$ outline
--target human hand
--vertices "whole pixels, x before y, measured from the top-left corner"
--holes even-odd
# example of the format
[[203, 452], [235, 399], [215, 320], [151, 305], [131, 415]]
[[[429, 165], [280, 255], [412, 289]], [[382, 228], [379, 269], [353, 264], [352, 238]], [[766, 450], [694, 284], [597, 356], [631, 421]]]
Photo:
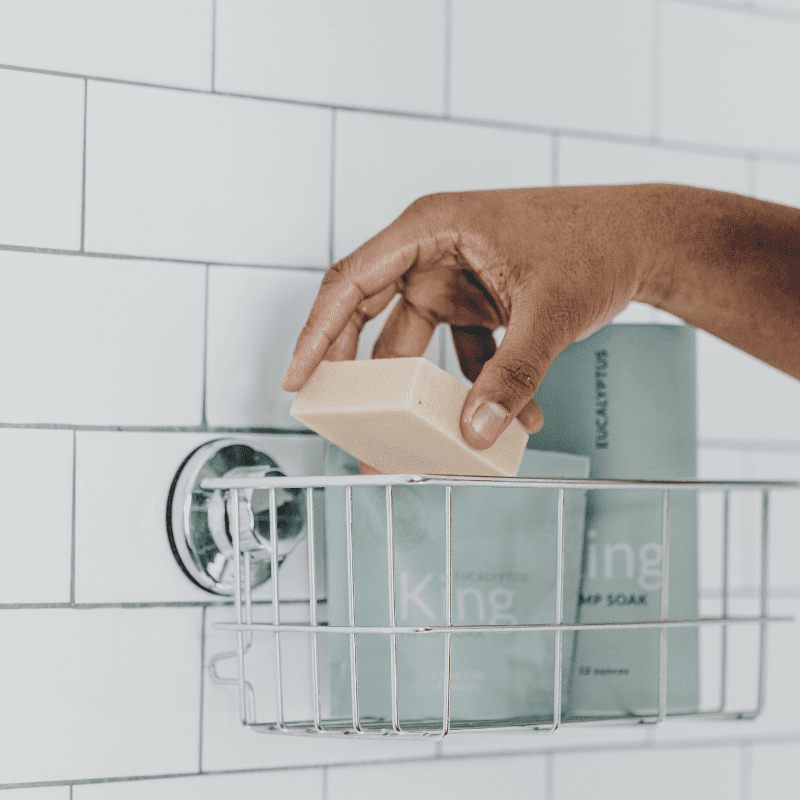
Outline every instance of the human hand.
[[[359, 335], [365, 323], [385, 309], [397, 292], [401, 295], [373, 348], [372, 358], [422, 356], [438, 323], [449, 323], [463, 374], [474, 383], [461, 410], [460, 429], [468, 444], [481, 450], [491, 445], [515, 417], [531, 433], [543, 425], [542, 411], [532, 398], [552, 360], [570, 343], [588, 337], [622, 311], [631, 300], [646, 300], [648, 266], [642, 192], [651, 186], [614, 186], [499, 190], [429, 195], [414, 202], [392, 224], [328, 270], [281, 384], [286, 391], [299, 391], [321, 360], [348, 360], [356, 357]], [[507, 328], [501, 344], [496, 348], [492, 332], [501, 327]]]

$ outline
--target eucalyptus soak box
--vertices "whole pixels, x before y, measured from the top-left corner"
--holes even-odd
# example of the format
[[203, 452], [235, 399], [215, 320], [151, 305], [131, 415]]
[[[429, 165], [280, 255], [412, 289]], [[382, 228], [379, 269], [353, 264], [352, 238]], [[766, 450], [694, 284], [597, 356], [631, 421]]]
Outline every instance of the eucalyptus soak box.
[[[550, 624], [556, 619], [557, 489], [506, 488], [454, 486], [452, 494], [452, 612], [454, 625]], [[553, 710], [554, 632], [535, 632], [454, 634], [451, 645], [451, 717], [453, 721], [551, 720]], [[436, 626], [445, 624], [445, 485], [393, 487], [396, 622], [398, 626]], [[389, 582], [385, 487], [356, 487], [352, 489], [356, 625], [389, 625]], [[415, 633], [396, 636], [400, 719], [442, 724], [445, 635]], [[360, 715], [363, 720], [391, 720], [391, 641], [385, 633], [356, 635]], [[328, 583], [328, 624], [348, 625], [347, 559], [344, 487], [325, 488], [325, 528]], [[570, 488], [565, 491], [564, 539], [565, 543], [564, 621], [575, 621], [587, 492]], [[351, 710], [350, 651], [348, 635], [330, 635], [328, 639], [331, 676], [331, 712], [336, 716], [349, 717]], [[582, 456], [526, 450], [517, 475], [531, 477], [586, 478], [590, 460]], [[358, 475], [358, 460], [329, 442], [325, 445], [324, 469], [327, 475]], [[563, 634], [564, 682], [571, 657], [573, 634]]]
[[[695, 330], [685, 325], [610, 324], [582, 342], [571, 344], [554, 360], [534, 398], [544, 413], [544, 429], [530, 437], [528, 447], [590, 456], [592, 478], [665, 479], [692, 479], [696, 477], [696, 401]], [[660, 619], [662, 575], [662, 490], [593, 490], [588, 493], [586, 528], [578, 602], [579, 623], [653, 621]], [[660, 631], [635, 629], [578, 632], [573, 651], [565, 713], [577, 718], [653, 714], [658, 710]], [[696, 492], [672, 489], [670, 499], [669, 619], [695, 619], [698, 613]], [[674, 713], [696, 711], [698, 706], [698, 628], [681, 628], [668, 631], [667, 710]]]

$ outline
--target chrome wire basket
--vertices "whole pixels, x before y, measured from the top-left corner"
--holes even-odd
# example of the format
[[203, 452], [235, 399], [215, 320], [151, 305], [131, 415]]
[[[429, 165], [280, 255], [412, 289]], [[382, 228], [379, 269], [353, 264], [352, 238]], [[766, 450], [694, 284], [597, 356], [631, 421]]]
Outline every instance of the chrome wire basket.
[[[211, 676], [220, 683], [236, 683], [241, 724], [255, 731], [317, 736], [410, 737], [440, 739], [453, 732], [515, 730], [554, 732], [565, 725], [630, 724], [660, 724], [668, 717], [692, 717], [720, 720], [752, 719], [760, 714], [764, 705], [768, 625], [793, 618], [768, 615], [768, 529], [770, 492], [798, 488], [796, 481], [685, 481], [500, 478], [429, 475], [354, 475], [297, 477], [217, 477], [201, 480], [204, 492], [221, 492], [228, 508], [233, 551], [233, 597], [236, 622], [216, 623], [215, 628], [233, 635], [236, 649], [212, 659]], [[539, 624], [453, 625], [453, 488], [464, 486], [514, 488], [526, 491], [557, 490], [557, 557], [554, 565], [556, 594], [553, 622]], [[573, 489], [597, 491], [644, 490], [661, 493], [661, 554], [660, 613], [656, 620], [627, 622], [564, 623], [564, 492]], [[554, 632], [555, 642], [552, 669], [552, 713], [548, 719], [458, 720], [451, 717], [451, 638], [473, 634], [505, 635], [511, 632]], [[644, 629], [660, 631], [658, 685], [653, 687], [655, 713], [566, 719], [562, 713], [564, 660], [563, 637], [568, 632]], [[393, 491], [398, 486], [416, 487], [426, 485], [445, 486], [445, 526], [441, 540], [444, 556], [444, 625], [397, 625]], [[251, 551], [240, 537], [240, 495], [259, 489], [269, 494], [269, 540], [279, 541], [277, 492], [289, 489], [305, 496], [310, 596], [307, 603], [307, 622], [283, 622], [278, 548], [271, 549], [271, 622], [254, 622], [251, 580]], [[675, 492], [718, 493], [722, 504], [721, 607], [719, 615], [684, 619], [669, 619], [670, 500]], [[385, 488], [388, 608], [388, 625], [359, 627], [356, 612], [357, 582], [354, 575], [353, 488], [367, 486]], [[715, 709], [673, 713], [667, 702], [668, 631], [681, 628], [716, 629], [719, 633], [720, 689]], [[322, 620], [316, 587], [315, 507], [314, 490], [344, 486], [346, 518], [347, 592], [348, 625], [329, 625]], [[729, 582], [731, 499], [732, 493], [760, 493], [760, 529], [761, 559], [757, 614], [729, 615]], [[441, 715], [425, 719], [405, 719], [401, 714], [398, 668], [398, 637], [427, 637], [443, 638]], [[391, 701], [383, 719], [363, 714], [360, 701], [358, 637], [362, 634], [376, 634], [388, 639]], [[756, 705], [729, 709], [725, 683], [729, 665], [728, 628], [745, 625], [758, 632]], [[350, 714], [338, 717], [325, 711], [326, 675], [319, 661], [327, 641], [333, 635], [349, 638]], [[275, 696], [268, 702], [274, 712], [270, 721], [257, 720], [254, 684], [246, 675], [247, 654], [255, 637], [272, 637], [275, 663], [258, 662], [257, 670], [266, 671]], [[288, 682], [281, 646], [282, 637], [301, 634], [310, 640], [307, 677], [292, 673]], [[289, 719], [285, 713], [285, 692], [295, 692], [299, 681], [311, 683], [303, 689], [312, 699], [313, 719]], [[216, 665], [225, 658], [236, 659], [236, 678], [221, 678]], [[257, 683], [264, 687], [263, 673]]]

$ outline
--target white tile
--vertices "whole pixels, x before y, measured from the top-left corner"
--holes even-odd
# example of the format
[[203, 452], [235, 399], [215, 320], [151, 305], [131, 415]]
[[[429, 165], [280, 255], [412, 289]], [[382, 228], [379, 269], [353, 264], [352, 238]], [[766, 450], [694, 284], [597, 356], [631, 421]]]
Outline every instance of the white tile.
[[[286, 475], [320, 474], [322, 470], [322, 442], [317, 436], [272, 436], [268, 435], [125, 432], [78, 432], [76, 468], [76, 601], [80, 603], [187, 602], [228, 601], [198, 587], [184, 575], [172, 554], [165, 525], [167, 499], [175, 474], [186, 457], [204, 442], [233, 437], [267, 453]], [[306, 544], [304, 540], [287, 558], [280, 570], [280, 593], [282, 599], [301, 599], [309, 597]], [[270, 599], [272, 589], [269, 581], [254, 591], [254, 599]], [[322, 553], [320, 541], [316, 552]]]
[[645, 183], [666, 183], [690, 185], [742, 194], [747, 192], [747, 161], [743, 158], [716, 156], [655, 147], [563, 137], [559, 143], [559, 182], [563, 185], [599, 185]]
[[0, 6], [0, 50], [3, 64], [94, 76], [209, 90], [211, 74], [212, 0], [143, 0], [109, 3], [102, 0], [73, 0], [68, 4], [52, 0], [29, 0], [24, 3], [5, 3]]
[[289, 414], [294, 395], [281, 389], [280, 382], [290, 361], [298, 338], [319, 289], [323, 276], [321, 271], [262, 269], [239, 267], [211, 267], [209, 274], [206, 417], [211, 426], [233, 426], [272, 427], [308, 430]]
[[625, 747], [640, 745], [647, 742], [649, 732], [645, 726], [638, 725], [624, 726], [620, 725], [601, 727], [585, 727], [574, 725], [562, 725], [554, 736], [545, 732], [536, 732], [480, 734], [467, 733], [450, 735], [442, 744], [442, 756], [455, 756], [496, 752], [514, 753], [524, 752], [532, 754], [557, 750], [568, 750], [578, 748]]
[[766, 10], [773, 10], [793, 12], [800, 14], [800, 0], [756, 0], [755, 5]]
[[[800, 491], [796, 490], [775, 490], [770, 493], [769, 518], [769, 550], [770, 554], [768, 570], [770, 588], [800, 588], [800, 572], [797, 567], [800, 563]], [[752, 455], [753, 463], [752, 479], [800, 481], [800, 453], [768, 452], [754, 452]]]
[[800, 25], [759, 15], [667, 1], [663, 6], [660, 108], [661, 133], [664, 138], [773, 151], [800, 151], [800, 106], [786, 100], [795, 94], [795, 76], [800, 70]]
[[342, 258], [394, 220], [414, 200], [429, 193], [549, 185], [551, 170], [551, 142], [548, 136], [464, 124], [410, 119], [354, 112], [336, 112], [336, 162], [334, 232], [335, 259]]
[[[72, 538], [73, 432], [62, 430], [42, 430], [2, 428], [0, 432], [0, 504], [5, 509], [0, 530], [3, 562], [7, 565], [0, 586], [0, 603], [48, 603], [69, 602]], [[42, 476], [42, 482], [30, 480], [33, 475]]]
[[738, 748], [702, 748], [691, 749], [635, 750], [619, 752], [610, 751], [593, 753], [567, 754], [557, 753], [554, 757], [554, 800], [566, 800], [588, 795], [598, 799], [631, 800], [645, 796], [652, 800], [672, 800], [678, 796], [722, 799], [739, 796], [740, 780], [740, 754]]
[[305, 769], [254, 773], [203, 775], [187, 777], [76, 785], [73, 789], [72, 800], [217, 800], [221, 797], [297, 797], [306, 800], [323, 800], [323, 770]]
[[757, 166], [757, 187], [756, 196], [762, 199], [781, 204], [800, 207], [800, 165], [783, 163], [775, 161], [759, 160]]
[[42, 787], [15, 789], [5, 790], [3, 796], [3, 800], [70, 800], [70, 786], [52, 786], [50, 787]]
[[85, 247], [92, 251], [222, 262], [323, 266], [328, 263], [330, 198], [331, 114], [329, 110], [255, 100], [90, 81], [88, 94]]
[[[755, 589], [759, 583], [761, 564], [761, 493], [750, 491], [731, 491], [729, 518], [729, 559], [728, 576], [729, 586], [732, 590]], [[722, 585], [723, 563], [723, 493], [716, 491], [698, 492], [698, 542], [700, 587], [707, 591], [718, 591]], [[700, 446], [698, 450], [698, 478], [702, 480], [754, 480], [753, 452], [726, 448], [713, 448]]]
[[723, 341], [698, 329], [697, 334], [698, 395], [698, 437], [747, 440], [800, 440], [800, 382]]
[[[4, 122], [0, 127], [0, 244], [69, 249], [80, 249], [83, 147], [84, 84], [81, 80], [0, 69], [0, 105]], [[4, 26], [0, 20], [0, 54], [3, 50]]]
[[341, 0], [334, 4], [319, 0], [278, 0], [267, 4], [253, 0], [221, 0], [217, 3], [215, 88], [219, 91], [347, 106], [441, 114], [444, 109], [445, 33], [445, 0], [409, 0], [376, 4], [370, 0]]
[[[429, 757], [435, 753], [435, 744], [415, 741], [345, 739], [341, 738], [302, 738], [290, 735], [262, 735], [247, 729], [240, 723], [237, 684], [224, 685], [212, 682], [208, 667], [215, 656], [235, 649], [235, 633], [213, 629], [214, 622], [236, 621], [231, 606], [216, 606], [207, 608], [206, 615], [202, 763], [204, 771], [246, 769]], [[285, 634], [281, 636], [284, 711], [286, 721], [313, 719], [313, 702], [311, 660], [311, 646], [307, 634]], [[254, 688], [256, 719], [259, 723], [274, 721], [276, 717], [276, 682], [274, 637], [266, 632], [254, 637], [252, 647], [245, 659], [245, 676]], [[320, 643], [320, 680], [324, 717], [329, 669], [325, 654], [324, 635]], [[281, 619], [285, 622], [308, 622], [307, 606], [291, 605], [282, 609]], [[236, 662], [228, 658], [218, 664], [218, 674], [224, 678], [236, 678]], [[272, 619], [270, 605], [254, 605], [253, 621], [268, 622]]]
[[649, 135], [651, 127], [651, 77], [653, 4], [627, 0], [598, 3], [591, 0], [571, 0], [555, 3], [544, 0], [514, 0], [494, 5], [477, 0], [454, 0], [452, 43], [452, 115], [461, 117], [488, 119], [570, 129], [578, 129]]
[[328, 770], [328, 800], [361, 800], [378, 796], [386, 800], [405, 800], [409, 797], [457, 797], [466, 800], [481, 800], [488, 797], [522, 797], [538, 800], [545, 797], [545, 770], [543, 757], [525, 755], [468, 760], [458, 759], [399, 765], [376, 765], [353, 767], [338, 767]]
[[[768, 615], [793, 617], [795, 622], [777, 622], [769, 625], [767, 633], [767, 664], [764, 712], [754, 720], [713, 722], [699, 718], [670, 721], [650, 734], [653, 744], [677, 740], [739, 740], [746, 738], [756, 741], [761, 737], [800, 733], [797, 715], [800, 694], [794, 665], [800, 657], [800, 599], [772, 599], [768, 603]], [[743, 623], [728, 626], [727, 649], [727, 685], [725, 712], [754, 712], [758, 704], [759, 623]], [[701, 650], [702, 663], [708, 674], [700, 676], [705, 707], [710, 710], [719, 704], [719, 684], [721, 677], [720, 637], [702, 636], [701, 643], [705, 642], [706, 648]], [[760, 604], [756, 598], [735, 598], [729, 601], [728, 616], [759, 616]], [[701, 611], [704, 615], [718, 617], [721, 610], [720, 601], [702, 600]]]
[[201, 608], [148, 608], [144, 609], [52, 609], [0, 610], [0, 638], [4, 643], [3, 684], [14, 689], [0, 694], [0, 784], [185, 773], [197, 770], [200, 714], [198, 664], [201, 641]]
[[197, 425], [201, 419], [205, 288], [205, 270], [201, 265], [134, 261], [3, 251], [0, 255], [0, 280], [8, 290], [0, 295], [0, 340], [15, 344], [0, 350], [0, 372], [4, 386], [0, 399], [0, 418], [6, 422], [108, 425]]
[[800, 741], [793, 742], [757, 745], [753, 747], [752, 754], [753, 761], [752, 770], [752, 797], [756, 800], [791, 800], [797, 796], [798, 786], [798, 761], [800, 761]]

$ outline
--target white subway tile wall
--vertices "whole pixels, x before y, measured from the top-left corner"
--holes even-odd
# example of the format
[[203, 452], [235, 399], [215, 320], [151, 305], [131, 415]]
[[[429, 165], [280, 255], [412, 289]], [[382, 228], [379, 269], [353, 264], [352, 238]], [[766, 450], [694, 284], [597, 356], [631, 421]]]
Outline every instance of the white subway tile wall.
[[4, 70], [0, 74], [0, 105], [4, 122], [0, 127], [0, 173], [3, 185], [0, 197], [0, 239], [4, 244], [53, 248], [78, 249], [81, 244], [81, 205], [85, 82], [77, 79]]
[[545, 0], [507, 0], [501, 4], [472, 0], [453, 0], [451, 113], [456, 117], [519, 123], [550, 128], [597, 131], [649, 136], [652, 126], [653, 21], [654, 3], [635, 0], [568, 0], [556, 3]]
[[283, 265], [324, 266], [328, 263], [331, 112], [324, 109], [199, 93], [90, 81], [87, 96], [85, 246], [88, 251], [195, 260]]
[[667, 139], [782, 153], [800, 153], [800, 107], [787, 99], [791, 93], [785, 77], [800, 72], [800, 20], [782, 20], [743, 11], [734, 11], [676, 2], [663, 2], [663, 36], [660, 72], [662, 77], [658, 115], [661, 125], [660, 133]]
[[[232, 606], [191, 584], [174, 561], [165, 531], [165, 503], [175, 471], [192, 450], [211, 439], [243, 437], [272, 455], [286, 474], [321, 473], [322, 442], [289, 415], [292, 397], [278, 387], [327, 266], [358, 248], [423, 194], [516, 186], [666, 182], [704, 186], [800, 207], [800, 114], [794, 77], [800, 72], [799, 0], [503, 0], [343, 0], [334, 4], [317, 0], [32, 1], [0, 4], [0, 496], [2, 501], [0, 607], [0, 797], [10, 800], [91, 800], [265, 794], [321, 799], [422, 796], [635, 797], [794, 798], [800, 731], [796, 666], [800, 653], [800, 621], [769, 629], [765, 713], [753, 723], [670, 722], [661, 728], [567, 729], [555, 735], [450, 737], [444, 743], [305, 739], [257, 735], [241, 727], [236, 686], [211, 678], [235, 676], [235, 661], [216, 659], [236, 642], [213, 624], [232, 619]], [[699, 474], [703, 478], [800, 479], [800, 384], [722, 341], [698, 332]], [[774, 494], [770, 507], [769, 613], [800, 617], [800, 493]], [[732, 501], [729, 614], [759, 613], [761, 499], [755, 495]], [[720, 612], [722, 512], [718, 496], [700, 504], [700, 573], [704, 613]], [[758, 689], [758, 630], [731, 626], [728, 638], [728, 702], [753, 707]], [[308, 640], [287, 635], [282, 641], [286, 716], [309, 716], [313, 707]], [[306, 543], [289, 555], [279, 575], [285, 621], [309, 619]], [[261, 720], [275, 719], [274, 640], [264, 635], [246, 657]], [[719, 631], [702, 633], [704, 708], [719, 702]], [[448, 329], [438, 327], [425, 355], [462, 378]], [[393, 303], [363, 330], [357, 356], [368, 357]], [[679, 321], [635, 303], [618, 320]], [[270, 582], [256, 591], [255, 619], [271, 621]]]
[[321, 0], [272, 0], [266, 4], [257, 0], [218, 0], [216, 22], [215, 89], [222, 92], [334, 105], [441, 115], [444, 109], [445, 63], [443, 49], [447, 32], [444, 0], [407, 0], [401, 3], [375, 3], [370, 0], [339, 0], [335, 4]]
[[0, 3], [0, 63], [27, 68], [197, 89], [211, 89], [213, 0], [139, 0], [133, 2], [98, 0], [70, 0], [69, 4], [55, 0], [27, 0], [23, 3]]
[[[73, 512], [74, 432], [67, 430], [50, 430], [23, 428], [0, 428], [0, 503], [6, 510], [0, 531], [6, 569], [4, 581], [0, 581], [0, 603], [69, 603], [71, 589], [72, 516]], [[30, 476], [47, 471], [46, 484], [31, 480]]]
[[85, 257], [0, 250], [0, 280], [8, 289], [0, 295], [0, 373], [3, 377], [3, 389], [0, 393], [0, 416], [5, 423], [154, 426], [198, 425], [201, 420], [206, 269], [202, 265]]

